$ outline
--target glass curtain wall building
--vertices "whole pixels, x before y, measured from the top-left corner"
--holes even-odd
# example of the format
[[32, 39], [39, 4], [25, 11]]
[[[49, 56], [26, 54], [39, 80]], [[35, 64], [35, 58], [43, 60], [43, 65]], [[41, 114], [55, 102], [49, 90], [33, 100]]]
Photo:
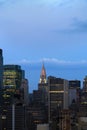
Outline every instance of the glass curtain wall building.
[[21, 66], [17, 65], [4, 65], [3, 79], [3, 86], [4, 88], [8, 88], [8, 87], [16, 89], [20, 88], [22, 79], [26, 78], [25, 77], [24, 69], [23, 71], [21, 68]]

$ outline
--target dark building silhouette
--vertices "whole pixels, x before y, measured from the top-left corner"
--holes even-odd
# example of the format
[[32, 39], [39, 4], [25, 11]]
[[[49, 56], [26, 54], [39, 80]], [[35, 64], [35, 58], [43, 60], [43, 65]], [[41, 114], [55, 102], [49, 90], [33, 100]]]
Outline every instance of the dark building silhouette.
[[[0, 130], [14, 130], [12, 129], [17, 130], [21, 130], [19, 129], [24, 130], [26, 130], [25, 115], [25, 108], [22, 106], [15, 106], [13, 109], [13, 106], [6, 106], [8, 107], [3, 107], [3, 109], [1, 111], [2, 114], [0, 120]], [[13, 116], [13, 112], [14, 110], [14, 114]]]
[[61, 125], [60, 129], [63, 130], [71, 130], [71, 123], [70, 114], [70, 110], [68, 109], [63, 109], [61, 112], [62, 121], [61, 119], [60, 122], [61, 124], [60, 127]]
[[87, 117], [87, 77], [86, 75], [83, 81], [83, 87], [81, 95], [81, 99], [79, 109], [79, 116], [82, 117]]
[[39, 92], [43, 93], [40, 95], [42, 95], [41, 99], [43, 103], [47, 106], [48, 104], [48, 85], [47, 80], [46, 71], [44, 65], [45, 64], [43, 64], [40, 76], [40, 79], [38, 84], [38, 88]]
[[79, 90], [81, 87], [81, 81], [79, 80], [69, 80], [69, 89], [75, 89]]
[[29, 104], [29, 87], [28, 80], [26, 79], [22, 79], [21, 86], [20, 88], [24, 91], [23, 92], [24, 103], [27, 107]]
[[38, 90], [33, 90], [32, 99], [30, 101], [29, 107], [27, 109], [28, 114], [29, 116], [28, 115], [29, 123], [31, 125], [28, 125], [29, 129], [30, 130], [30, 129], [32, 130], [36, 130], [37, 126], [37, 124], [43, 124], [48, 122], [48, 86], [46, 77], [46, 73], [44, 65], [43, 64], [40, 76], [40, 79], [38, 85]]
[[72, 103], [73, 99], [77, 102], [79, 103], [80, 102], [81, 94], [80, 95], [81, 91], [81, 81], [79, 80], [69, 80], [69, 105]]
[[4, 50], [0, 49], [0, 90], [3, 86], [3, 51]]
[[[54, 123], [54, 119], [57, 119], [56, 121], [58, 121], [58, 117], [59, 119], [60, 117], [58, 115], [57, 111], [58, 111], [60, 107], [61, 111], [63, 109], [68, 109], [68, 81], [64, 79], [58, 78], [51, 76], [49, 76], [48, 79], [48, 85], [49, 89], [48, 98], [48, 112], [49, 120], [50, 128], [52, 128], [52, 126]], [[57, 127], [58, 122], [57, 122], [56, 122], [56, 126], [54, 127]]]
[[83, 81], [83, 92], [87, 92], [87, 77], [86, 75]]
[[4, 88], [0, 89], [0, 130], [27, 130], [26, 119], [26, 107], [24, 105], [24, 92], [22, 88], [21, 90], [21, 82], [24, 77], [24, 72], [21, 68], [21, 66], [17, 65], [4, 65], [3, 78], [3, 87]]
[[15, 90], [15, 92], [11, 93], [13, 92], [9, 90], [8, 92], [7, 88], [6, 87], [6, 89], [2, 89], [0, 92], [0, 98], [1, 96], [0, 100], [1, 98], [0, 103], [0, 130], [21, 130], [19, 129], [23, 130], [27, 130], [26, 123], [26, 109], [24, 105], [23, 104], [21, 97], [21, 90]]
[[81, 82], [78, 80], [69, 80], [69, 81], [65, 79], [59, 78], [52, 76], [47, 77], [45, 68], [44, 63], [42, 66], [39, 83], [38, 84], [38, 88], [37, 90], [33, 90], [33, 94], [28, 94], [28, 81], [29, 80], [25, 79], [25, 74], [24, 70], [22, 70], [20, 65], [4, 65], [3, 67], [3, 56], [2, 49], [0, 49], [0, 130], [35, 130], [39, 129], [60, 130], [87, 130], [87, 77], [86, 75], [83, 81], [83, 87], [81, 90]]

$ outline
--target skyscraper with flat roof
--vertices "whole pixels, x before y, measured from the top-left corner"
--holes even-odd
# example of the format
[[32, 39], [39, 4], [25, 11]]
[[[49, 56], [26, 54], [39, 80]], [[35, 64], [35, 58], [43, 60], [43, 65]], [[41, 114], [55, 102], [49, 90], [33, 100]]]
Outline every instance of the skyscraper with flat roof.
[[13, 88], [15, 89], [20, 88], [22, 79], [24, 79], [25, 75], [24, 77], [24, 70], [22, 70], [20, 65], [4, 65], [3, 79], [3, 86], [4, 88], [8, 87]]
[[80, 93], [81, 85], [81, 81], [79, 80], [69, 80], [69, 105], [72, 103], [73, 99], [77, 102], [80, 102]]
[[49, 110], [48, 109], [49, 113], [49, 122], [51, 122], [54, 114], [57, 110], [59, 106], [61, 109], [68, 109], [68, 80], [63, 79], [50, 76], [48, 78], [48, 85], [49, 89], [48, 98], [48, 102], [49, 106], [48, 104]]
[[3, 53], [1, 48], [0, 51], [0, 90], [3, 86]]

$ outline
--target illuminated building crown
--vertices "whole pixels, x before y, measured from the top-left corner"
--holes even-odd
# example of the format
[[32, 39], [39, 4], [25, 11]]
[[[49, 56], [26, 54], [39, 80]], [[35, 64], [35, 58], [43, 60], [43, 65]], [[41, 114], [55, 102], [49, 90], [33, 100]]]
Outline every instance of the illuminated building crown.
[[46, 83], [47, 82], [46, 79], [46, 73], [45, 69], [44, 64], [43, 64], [40, 76], [40, 83]]

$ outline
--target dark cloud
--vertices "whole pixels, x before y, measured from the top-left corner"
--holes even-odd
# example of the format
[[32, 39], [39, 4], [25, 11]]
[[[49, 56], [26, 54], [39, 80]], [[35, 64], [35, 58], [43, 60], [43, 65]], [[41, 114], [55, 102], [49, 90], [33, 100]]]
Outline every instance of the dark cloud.
[[74, 19], [73, 24], [72, 22], [73, 31], [80, 32], [87, 32], [87, 20], [82, 20]]
[[53, 32], [60, 33], [70, 33], [68, 34], [72, 33], [70, 34], [75, 33], [87, 33], [87, 20], [81, 20], [74, 18], [72, 21], [72, 22], [67, 28], [63, 29], [59, 29], [53, 30]]

